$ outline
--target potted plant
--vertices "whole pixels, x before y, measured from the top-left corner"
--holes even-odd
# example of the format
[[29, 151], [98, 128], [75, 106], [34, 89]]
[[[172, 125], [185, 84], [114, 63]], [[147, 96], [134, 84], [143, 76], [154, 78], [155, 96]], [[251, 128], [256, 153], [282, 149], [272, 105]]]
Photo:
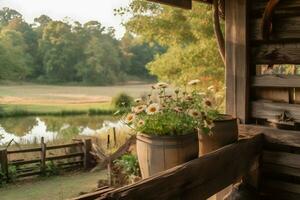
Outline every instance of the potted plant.
[[[137, 153], [141, 171], [142, 177], [146, 178], [160, 172], [194, 159], [198, 157], [199, 153], [199, 144], [208, 140], [214, 128], [214, 120], [221, 118], [218, 111], [212, 105], [212, 101], [209, 100], [206, 93], [201, 93], [193, 87], [201, 81], [195, 80], [188, 84], [193, 88], [189, 91], [187, 90], [181, 91], [177, 89], [171, 93], [166, 83], [159, 83], [152, 87], [151, 93], [144, 99], [136, 99], [134, 106], [124, 119], [125, 123], [137, 132]], [[200, 140], [198, 140], [198, 136], [208, 136]]]
[[[199, 157], [204, 155], [220, 148], [226, 145], [236, 142], [238, 139], [238, 127], [236, 118], [231, 117], [233, 116], [219, 113], [213, 117], [213, 125], [208, 133], [200, 130], [198, 131], [199, 147]], [[222, 103], [224, 102], [224, 94], [220, 94], [220, 92], [217, 92], [213, 86], [209, 86], [205, 92], [203, 92], [202, 96], [205, 97], [204, 103], [212, 109], [217, 110], [221, 110]], [[190, 85], [196, 87], [198, 81], [196, 80], [190, 82]]]

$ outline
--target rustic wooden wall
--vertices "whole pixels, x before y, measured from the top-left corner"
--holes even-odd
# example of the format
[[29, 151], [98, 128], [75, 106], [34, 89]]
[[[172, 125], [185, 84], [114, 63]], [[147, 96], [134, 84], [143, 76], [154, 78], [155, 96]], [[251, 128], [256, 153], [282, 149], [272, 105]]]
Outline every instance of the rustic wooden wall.
[[263, 13], [266, 6], [269, 0], [252, 0], [249, 7], [248, 13], [250, 17], [248, 22], [249, 40], [249, 70], [248, 79], [250, 80], [249, 89], [248, 107], [244, 108], [249, 110], [249, 124], [259, 124], [263, 126], [252, 126], [246, 131], [260, 130], [257, 132], [264, 132], [267, 136], [267, 141], [264, 147], [264, 152], [262, 157], [260, 191], [264, 199], [300, 199], [300, 141], [297, 139], [289, 140], [289, 137], [300, 138], [300, 75], [299, 71], [300, 67], [300, 0], [281, 0], [275, 10], [273, 17], [272, 31], [268, 39], [263, 39], [261, 30]]

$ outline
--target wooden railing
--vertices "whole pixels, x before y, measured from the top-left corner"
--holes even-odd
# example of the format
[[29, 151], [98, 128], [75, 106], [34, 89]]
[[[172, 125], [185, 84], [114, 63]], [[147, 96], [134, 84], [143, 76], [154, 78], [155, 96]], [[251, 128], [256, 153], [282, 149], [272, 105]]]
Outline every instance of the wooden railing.
[[[14, 166], [15, 170], [14, 175], [18, 178], [31, 176], [45, 174], [47, 171], [47, 162], [56, 162], [55, 166], [59, 170], [64, 170], [72, 168], [82, 168], [87, 169], [90, 167], [91, 157], [90, 152], [92, 147], [92, 143], [90, 139], [88, 139], [68, 144], [59, 145], [53, 146], [47, 146], [42, 138], [40, 147], [17, 150], [8, 150], [6, 149], [0, 150], [0, 160], [1, 172], [9, 178], [11, 172], [10, 172], [9, 168]], [[23, 157], [27, 156], [32, 158], [28, 159], [9, 159], [20, 155]], [[61, 150], [65, 149], [64, 153], [54, 153], [55, 150]], [[37, 152], [40, 156], [36, 156]]]
[[161, 200], [178, 199], [190, 200], [197, 199], [206, 199], [242, 178], [258, 166], [258, 161], [262, 151], [263, 141], [263, 135], [257, 135], [250, 139], [245, 139], [231, 145], [226, 146], [223, 148], [199, 158], [161, 173], [131, 185], [116, 189], [105, 189], [105, 191], [101, 190], [75, 198], [77, 200], [99, 199], [104, 200], [120, 199], [125, 200], [150, 200], [157, 199]]

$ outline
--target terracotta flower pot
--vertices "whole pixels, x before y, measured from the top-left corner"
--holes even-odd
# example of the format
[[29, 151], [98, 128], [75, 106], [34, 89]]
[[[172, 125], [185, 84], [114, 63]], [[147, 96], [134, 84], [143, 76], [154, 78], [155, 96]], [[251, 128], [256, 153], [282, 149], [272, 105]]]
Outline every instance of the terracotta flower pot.
[[161, 172], [196, 158], [198, 157], [198, 149], [199, 151], [198, 142], [198, 137], [196, 133], [194, 134], [185, 135], [179, 136], [154, 136], [142, 134], [137, 134], [137, 153], [142, 176], [143, 178], [147, 178], [159, 172]]
[[237, 120], [228, 115], [222, 115], [223, 120], [218, 120], [214, 121], [215, 126], [212, 129], [212, 135], [205, 134], [201, 132], [198, 133], [199, 145], [199, 156], [203, 156], [204, 155], [220, 148], [226, 145], [236, 142], [238, 139], [238, 129]]

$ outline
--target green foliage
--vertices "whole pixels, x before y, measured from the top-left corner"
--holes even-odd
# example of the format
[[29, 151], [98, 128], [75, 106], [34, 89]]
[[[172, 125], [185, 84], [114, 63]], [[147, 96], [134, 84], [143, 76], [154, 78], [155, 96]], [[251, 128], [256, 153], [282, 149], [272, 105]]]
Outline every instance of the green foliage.
[[17, 177], [17, 167], [13, 165], [9, 165], [8, 168], [8, 177], [9, 181], [15, 181]]
[[[123, 121], [138, 133], [142, 133], [152, 135], [159, 135], [163, 136], [170, 135], [174, 136], [179, 135], [183, 135], [195, 133], [199, 130], [206, 134], [210, 134], [211, 130], [214, 125], [213, 121], [219, 117], [219, 112], [211, 99], [209, 94], [215, 92], [210, 92], [215, 88], [210, 87], [207, 92], [202, 92], [196, 89], [196, 85], [200, 83], [200, 80], [194, 80], [189, 83], [192, 88], [191, 92], [176, 90], [172, 93], [167, 93], [165, 89], [169, 86], [165, 83], [159, 83], [155, 86], [153, 86], [153, 90], [146, 101], [144, 100], [138, 100], [136, 105]], [[156, 100], [156, 93], [158, 96], [159, 100]]]
[[0, 188], [4, 185], [6, 184], [6, 178], [5, 174], [3, 174], [0, 170]]
[[113, 98], [112, 103], [115, 108], [119, 108], [120, 109], [125, 108], [123, 109], [130, 108], [133, 103], [133, 98], [127, 94], [125, 93], [121, 93], [119, 94]]
[[138, 160], [136, 155], [130, 154], [126, 154], [121, 157], [121, 158], [114, 161], [114, 164], [121, 168], [122, 168], [123, 172], [128, 176], [134, 175], [135, 176], [140, 176], [140, 170]]
[[78, 22], [56, 21], [45, 15], [35, 18], [34, 24], [29, 24], [25, 22], [22, 15], [16, 11], [8, 8], [3, 8], [0, 12], [0, 80], [7, 80], [20, 81], [27, 80], [45, 83], [64, 83], [68, 82], [73, 83], [78, 82], [93, 85], [107, 85], [126, 81], [130, 78], [145, 80], [146, 79], [153, 79], [146, 68], [146, 64], [152, 60], [156, 54], [161, 51], [158, 45], [152, 47], [143, 43], [138, 43], [136, 38], [129, 34], [121, 40], [116, 39], [112, 28], [103, 27], [100, 22], [94, 21], [90, 21], [84, 24]]
[[222, 88], [224, 80], [224, 69], [222, 61], [219, 55], [214, 33], [212, 21], [212, 7], [204, 4], [194, 4], [192, 10], [185, 10], [148, 2], [144, 0], [133, 0], [129, 6], [122, 8], [116, 10], [117, 14], [123, 15], [129, 13], [133, 16], [126, 24], [127, 30], [136, 35], [143, 41], [149, 43], [156, 43], [168, 49], [160, 55], [156, 55], [154, 60], [150, 62], [147, 66], [151, 73], [157, 76], [160, 80], [172, 83], [178, 85], [184, 85], [188, 80], [195, 79], [201, 79], [202, 89], [212, 85]]
[[59, 175], [60, 172], [58, 166], [52, 161], [47, 161], [46, 163], [45, 176], [52, 176]]

